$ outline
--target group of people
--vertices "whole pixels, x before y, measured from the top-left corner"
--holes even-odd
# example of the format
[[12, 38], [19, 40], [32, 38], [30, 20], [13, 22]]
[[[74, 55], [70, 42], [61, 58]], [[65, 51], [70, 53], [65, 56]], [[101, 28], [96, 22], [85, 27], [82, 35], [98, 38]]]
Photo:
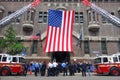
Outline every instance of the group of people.
[[82, 75], [82, 76], [86, 76], [87, 72], [90, 77], [92, 71], [94, 71], [94, 66], [90, 63], [85, 61], [81, 62], [77, 62], [75, 61], [69, 62], [63, 61], [62, 63], [58, 63], [55, 61], [49, 61], [48, 64], [44, 61], [45, 62], [40, 63], [37, 61], [33, 62], [35, 63], [27, 64], [26, 70], [31, 71], [33, 71], [35, 76], [38, 76], [38, 72], [39, 74], [40, 72], [41, 76], [46, 76], [44, 75], [51, 76], [58, 76], [60, 72], [61, 74], [62, 72], [63, 76], [68, 76], [66, 75], [73, 76], [74, 76], [76, 72], [80, 73], [81, 71]]

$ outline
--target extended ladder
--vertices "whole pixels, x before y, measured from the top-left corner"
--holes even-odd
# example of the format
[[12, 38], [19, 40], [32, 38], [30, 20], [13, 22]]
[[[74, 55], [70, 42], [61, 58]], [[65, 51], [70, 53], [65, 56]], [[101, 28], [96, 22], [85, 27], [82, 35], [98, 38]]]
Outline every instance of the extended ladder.
[[83, 3], [88, 6], [94, 11], [101, 15], [107, 19], [113, 24], [119, 27], [120, 27], [120, 19], [113, 15], [112, 15], [105, 10], [99, 7], [92, 3], [87, 0], [83, 0]]
[[8, 24], [14, 20], [14, 19], [19, 17], [20, 16], [24, 13], [28, 11], [30, 9], [38, 5], [40, 2], [39, 0], [36, 0], [30, 4], [27, 5], [13, 13], [7, 16], [0, 20], [0, 27], [3, 26], [7, 25]]

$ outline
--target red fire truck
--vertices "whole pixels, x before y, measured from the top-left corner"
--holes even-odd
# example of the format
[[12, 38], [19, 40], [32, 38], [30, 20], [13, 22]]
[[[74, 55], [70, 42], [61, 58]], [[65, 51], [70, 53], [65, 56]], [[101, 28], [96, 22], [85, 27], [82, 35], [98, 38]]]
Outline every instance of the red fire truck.
[[0, 75], [2, 76], [6, 76], [14, 74], [21, 75], [25, 75], [25, 73], [24, 70], [25, 72], [24, 68], [25, 70], [24, 64], [25, 60], [24, 57], [18, 55], [14, 55], [14, 56], [3, 53], [1, 54], [0, 55]]
[[115, 76], [119, 76], [120, 74], [120, 53], [117, 53], [112, 55], [107, 56], [109, 55], [103, 56], [98, 56], [98, 57], [94, 59], [95, 68], [95, 72], [98, 74], [105, 74]]

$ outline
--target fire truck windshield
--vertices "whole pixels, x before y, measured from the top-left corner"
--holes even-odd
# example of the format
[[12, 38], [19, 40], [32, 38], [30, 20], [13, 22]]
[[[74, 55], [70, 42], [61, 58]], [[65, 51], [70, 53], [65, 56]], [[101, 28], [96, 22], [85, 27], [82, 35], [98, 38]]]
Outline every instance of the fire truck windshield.
[[25, 63], [26, 61], [23, 57], [19, 57], [19, 62], [21, 63]]
[[101, 58], [96, 58], [94, 61], [95, 64], [100, 63], [101, 63]]

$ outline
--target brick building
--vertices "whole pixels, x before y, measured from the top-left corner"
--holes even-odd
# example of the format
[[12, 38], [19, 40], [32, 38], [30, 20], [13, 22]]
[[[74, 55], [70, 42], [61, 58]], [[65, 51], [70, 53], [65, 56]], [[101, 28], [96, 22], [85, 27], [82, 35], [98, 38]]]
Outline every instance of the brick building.
[[[59, 62], [61, 62], [66, 59], [69, 60], [77, 59], [78, 60], [86, 60], [91, 59], [91, 60], [97, 55], [107, 55], [115, 53], [120, 51], [120, 27], [115, 26], [103, 17], [95, 12], [92, 11], [89, 7], [85, 6], [82, 2], [82, 0], [41, 0], [41, 4], [36, 7], [28, 11], [21, 16], [17, 18], [14, 22], [10, 23], [11, 24], [14, 26], [14, 30], [18, 33], [17, 36], [18, 39], [22, 41], [27, 48], [27, 54], [26, 58], [30, 60], [37, 60], [35, 59], [44, 60], [51, 60], [55, 59]], [[70, 10], [74, 10], [75, 12], [75, 16], [73, 31], [73, 43], [74, 51], [73, 53], [67, 52], [60, 52], [44, 53], [44, 51], [43, 51], [46, 38], [47, 22], [48, 13], [48, 9], [55, 9]], [[26, 5], [34, 1], [32, 0], [0, 0], [0, 19], [12, 13]], [[104, 9], [114, 15], [120, 18], [120, 0], [89, 0], [98, 6]], [[41, 34], [41, 40], [35, 40], [31, 41], [30, 38], [32, 36], [40, 32]], [[6, 25], [6, 27], [2, 27], [0, 31], [0, 38], [4, 38], [3, 37], [4, 32], [7, 27]], [[82, 33], [82, 37], [81, 48], [78, 41], [79, 39], [80, 33]]]

